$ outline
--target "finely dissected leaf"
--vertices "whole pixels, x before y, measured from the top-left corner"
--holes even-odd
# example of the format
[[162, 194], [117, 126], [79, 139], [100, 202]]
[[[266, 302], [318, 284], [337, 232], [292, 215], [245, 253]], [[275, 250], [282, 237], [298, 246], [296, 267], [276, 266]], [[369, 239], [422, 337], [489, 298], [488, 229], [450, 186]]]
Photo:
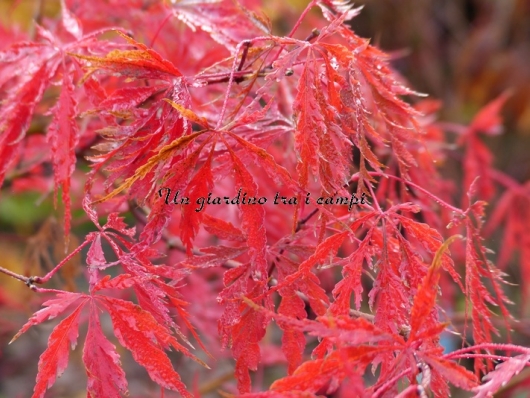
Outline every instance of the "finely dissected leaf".
[[136, 78], [169, 79], [176, 77], [181, 76], [181, 72], [169, 61], [165, 59], [159, 54], [145, 45], [136, 41], [122, 32], [116, 30], [115, 32], [125, 39], [128, 43], [137, 49], [131, 50], [113, 50], [104, 57], [91, 56], [76, 54], [71, 55], [89, 62], [92, 69], [99, 69], [104, 68], [127, 76]]
[[[249, 296], [261, 296], [264, 292], [264, 284], [251, 278], [251, 267], [247, 265], [242, 265], [225, 273], [224, 278], [224, 283], [226, 287], [219, 296], [221, 300], [228, 303], [219, 322], [219, 329], [224, 347], [230, 343], [236, 364], [235, 374], [238, 382], [238, 389], [240, 393], [250, 392], [251, 382], [249, 370], [256, 370], [261, 357], [259, 343], [265, 334], [266, 327], [270, 318], [261, 312], [248, 308], [246, 302], [251, 300], [242, 295], [240, 291], [247, 292]], [[270, 306], [270, 301], [265, 300], [265, 305]], [[246, 331], [252, 332], [247, 336]]]
[[119, 289], [121, 290], [132, 287], [136, 284], [141, 283], [141, 279], [133, 277], [129, 274], [122, 274], [112, 279], [109, 274], [103, 278], [96, 284], [92, 290], [93, 293], [103, 289]]
[[[146, 246], [159, 240], [162, 235], [163, 230], [171, 219], [172, 209], [171, 205], [179, 204], [178, 194], [186, 187], [190, 180], [197, 163], [204, 148], [211, 140], [207, 139], [200, 145], [193, 152], [183, 159], [177, 159], [171, 162], [172, 167], [182, 171], [179, 173], [171, 173], [164, 182], [164, 188], [160, 188], [158, 192], [159, 199], [155, 197], [155, 203], [152, 205], [147, 224], [141, 234], [140, 241], [145, 243]], [[209, 216], [203, 214], [203, 219]]]
[[335, 351], [325, 359], [320, 359], [306, 362], [297, 369], [294, 374], [278, 380], [273, 383], [271, 387], [271, 391], [284, 392], [303, 391], [316, 392], [332, 380], [342, 381], [346, 377], [350, 377], [362, 371], [366, 365], [370, 362], [381, 348], [366, 346], [350, 347]]
[[476, 386], [478, 381], [476, 376], [471, 372], [463, 367], [463, 366], [450, 361], [439, 358], [434, 358], [433, 356], [425, 357], [424, 358], [427, 363], [433, 370], [439, 374], [446, 380], [450, 382], [454, 385], [469, 391]]
[[411, 319], [410, 323], [411, 331], [409, 338], [413, 340], [422, 328], [429, 315], [435, 306], [438, 282], [439, 278], [439, 270], [442, 265], [442, 260], [444, 253], [448, 248], [451, 243], [462, 236], [456, 235], [446, 240], [437, 251], [421, 286], [419, 287], [418, 292], [415, 297], [411, 312]]
[[42, 398], [47, 390], [55, 383], [57, 377], [61, 375], [67, 367], [70, 348], [74, 348], [77, 344], [79, 316], [84, 305], [79, 305], [73, 312], [56, 326], [49, 337], [47, 348], [40, 357], [39, 362], [37, 379], [32, 398]]
[[515, 375], [519, 374], [528, 364], [530, 360], [530, 353], [519, 355], [508, 359], [502, 363], [496, 366], [495, 370], [487, 374], [482, 380], [486, 382], [480, 386], [473, 388], [472, 392], [475, 392], [474, 398], [489, 398], [502, 387]]
[[[187, 249], [188, 255], [190, 255], [193, 247], [193, 241], [199, 229], [205, 209], [207, 206], [203, 201], [207, 198], [213, 187], [212, 163], [215, 145], [212, 145], [208, 158], [192, 179], [190, 180], [183, 196], [189, 198], [191, 204], [197, 204], [197, 207], [189, 205], [184, 205], [182, 211], [182, 217], [180, 223], [181, 231], [180, 235], [183, 243]], [[203, 202], [202, 205], [197, 201], [202, 198]]]
[[245, 246], [241, 247], [235, 247], [217, 246], [211, 247], [201, 248], [201, 253], [205, 254], [191, 257], [183, 261], [183, 264], [187, 267], [212, 267], [221, 265], [227, 261], [237, 257], [244, 253], [249, 249]]
[[[359, 310], [362, 297], [361, 296], [363, 289], [361, 283], [361, 278], [363, 263], [365, 259], [369, 262], [373, 251], [370, 247], [370, 242], [372, 233], [370, 228], [356, 250], [344, 260], [345, 264], [342, 270], [343, 279], [336, 284], [332, 292], [335, 300], [331, 305], [330, 309], [333, 314], [345, 314], [349, 313], [350, 307], [350, 297], [353, 292], [355, 295], [355, 306]], [[349, 228], [355, 232], [358, 228], [369, 224], [376, 215], [376, 212], [368, 212], [356, 220]]]
[[[509, 321], [510, 316], [505, 303], [509, 303], [500, 285], [503, 281], [502, 276], [491, 262], [486, 258], [486, 251], [479, 233], [479, 229], [475, 226], [470, 218], [467, 218], [465, 223], [466, 231], [465, 259], [466, 263], [466, 274], [465, 285], [468, 298], [472, 305], [471, 314], [471, 318], [473, 322], [473, 336], [476, 343], [488, 343], [492, 341], [492, 333], [499, 334], [498, 330], [494, 325], [491, 318], [491, 312], [488, 307], [488, 303], [499, 308], [503, 317], [507, 330], [509, 330]], [[479, 228], [481, 225], [481, 219], [484, 214], [484, 202], [476, 202], [468, 209], [477, 221]], [[488, 290], [481, 278], [488, 280], [494, 293], [493, 296]], [[485, 370], [484, 364], [480, 361], [475, 361], [475, 369]]]
[[22, 83], [17, 91], [17, 95], [7, 99], [5, 104], [0, 111], [2, 122], [0, 126], [0, 158], [2, 161], [0, 167], [0, 184], [4, 180], [6, 172], [11, 165], [20, 148], [22, 138], [29, 127], [35, 108], [40, 101], [46, 88], [58, 65], [56, 61], [53, 65], [44, 64], [37, 69], [31, 76]]
[[266, 150], [251, 143], [228, 131], [226, 132], [233, 138], [246, 150], [252, 153], [256, 158], [259, 164], [278, 184], [282, 183], [291, 189], [293, 189], [293, 193], [295, 193], [297, 188], [288, 171], [280, 165], [276, 163], [273, 157]]
[[199, 132], [184, 136], [177, 139], [169, 144], [166, 145], [161, 148], [156, 155], [150, 157], [144, 165], [138, 168], [132, 176], [128, 178], [117, 188], [107, 195], [93, 202], [94, 204], [103, 202], [112, 198], [132, 186], [137, 181], [143, 179], [161, 162], [166, 160], [176, 152], [190, 144], [194, 139], [203, 134], [203, 132]]
[[214, 3], [207, 0], [183, 0], [171, 4], [173, 14], [180, 20], [187, 24], [193, 30], [199, 28], [211, 35], [213, 39], [230, 49], [232, 49], [244, 39], [249, 39], [253, 37], [268, 34], [270, 30], [267, 26], [267, 22], [252, 12], [246, 9], [238, 2], [222, 1]]
[[[145, 87], [127, 87], [116, 90], [105, 99], [99, 103], [99, 109], [103, 111], [112, 112], [118, 112], [130, 110], [136, 108], [153, 95], [160, 89], [155, 86], [149, 86]], [[89, 80], [93, 82], [93, 79]]]
[[48, 127], [48, 139], [51, 143], [54, 174], [55, 190], [62, 186], [66, 212], [64, 216], [65, 237], [69, 235], [70, 211], [70, 180], [76, 163], [75, 152], [78, 142], [78, 130], [74, 118], [76, 114], [76, 101], [74, 94], [73, 78], [75, 69], [66, 55], [66, 51], [77, 49], [82, 52], [97, 51], [106, 45], [94, 39], [96, 35], [106, 30], [95, 31], [83, 37], [81, 27], [76, 19], [66, 8], [62, 2], [62, 22], [64, 27], [74, 41], [67, 43], [63, 42], [51, 32], [38, 25], [36, 30], [39, 43], [30, 42], [16, 43], [1, 54], [2, 61], [9, 66], [6, 71], [12, 68], [14, 73], [4, 76], [13, 80], [14, 84], [7, 97], [3, 100], [0, 115], [2, 122], [0, 126], [0, 185], [3, 183], [6, 173], [19, 153], [26, 133], [47, 88], [57, 82], [55, 78], [57, 71], [62, 71], [62, 89], [58, 101], [50, 110], [53, 116], [52, 121]]
[[[362, 318], [353, 319], [347, 316], [342, 316], [336, 317], [328, 315], [319, 316], [315, 320], [301, 319], [285, 314], [273, 312], [257, 305], [246, 297], [243, 301], [250, 307], [267, 315], [273, 317], [284, 325], [288, 325], [293, 330], [307, 332], [312, 336], [316, 336], [320, 338], [327, 338], [337, 345], [345, 344], [358, 345], [373, 342], [384, 342], [386, 344], [395, 341], [394, 337], [390, 334], [384, 332], [378, 328], [372, 323]], [[394, 345], [392, 349], [398, 348]]]
[[52, 121], [48, 128], [48, 141], [51, 142], [52, 156], [52, 160], [54, 167], [55, 203], [57, 199], [57, 191], [60, 186], [62, 189], [62, 200], [65, 207], [64, 226], [65, 236], [68, 236], [70, 232], [70, 218], [71, 208], [70, 185], [72, 175], [75, 169], [76, 159], [75, 149], [78, 145], [79, 135], [78, 128], [74, 118], [76, 115], [76, 102], [74, 98], [74, 87], [71, 75], [63, 69], [63, 87], [58, 102], [51, 111], [53, 115]]
[[502, 121], [500, 114], [501, 109], [508, 98], [510, 94], [505, 92], [482, 108], [473, 119], [469, 128], [470, 131], [477, 132], [481, 132], [490, 135], [497, 135], [501, 133]]
[[192, 111], [168, 99], [164, 98], [164, 102], [165, 101], [182, 114], [182, 116], [189, 120], [189, 121], [194, 122], [207, 129], [210, 128], [208, 121], [204, 118], [201, 117], [197, 115]]
[[82, 28], [80, 23], [78, 19], [69, 11], [65, 4], [64, 0], [61, 0], [62, 23], [67, 32], [73, 36], [77, 40], [81, 39], [82, 35]]
[[369, 231], [356, 251], [347, 258], [347, 263], [343, 268], [343, 279], [334, 287], [333, 294], [335, 300], [331, 307], [333, 312], [337, 314], [345, 314], [349, 312], [350, 306], [350, 297], [353, 292], [355, 295], [355, 305], [358, 310], [360, 307], [362, 290], [361, 277], [363, 265], [365, 258], [370, 257], [369, 243], [371, 238], [371, 234]]
[[306, 187], [309, 181], [310, 172], [320, 177], [325, 192], [333, 192], [340, 188], [344, 182], [346, 170], [348, 166], [346, 151], [348, 150], [348, 139], [344, 136], [339, 127], [333, 120], [333, 110], [328, 107], [334, 103], [328, 104], [323, 96], [318, 94], [320, 89], [320, 80], [316, 71], [320, 65], [315, 60], [317, 54], [311, 49], [300, 79], [297, 96], [293, 104], [293, 109], [297, 118], [297, 126], [295, 134], [296, 151], [300, 154], [300, 160], [297, 169], [299, 176], [299, 181], [302, 188]]
[[95, 267], [104, 266], [106, 262], [101, 242], [101, 236], [99, 233], [93, 240], [89, 249], [87, 253], [87, 264], [90, 266], [97, 266]]
[[259, 343], [265, 335], [265, 327], [267, 323], [267, 319], [262, 313], [252, 310], [245, 312], [242, 316], [240, 321], [232, 328], [232, 347], [233, 354], [236, 360], [235, 375], [238, 381], [238, 388], [241, 393], [249, 392], [251, 385], [249, 370], [256, 370], [261, 357]]
[[[90, 310], [89, 325], [83, 353], [83, 360], [87, 371], [88, 379], [87, 391], [90, 397], [98, 397], [102, 396], [117, 397], [127, 393], [127, 383], [115, 348], [102, 333], [98, 311], [100, 306], [107, 310], [113, 322], [114, 332], [121, 344], [131, 351], [136, 361], [145, 367], [152, 379], [164, 387], [178, 391], [184, 396], [192, 397], [186, 390], [178, 375], [173, 368], [171, 362], [164, 351], [173, 348], [202, 364], [204, 364], [188, 352], [165, 327], [149, 313], [133, 303], [105, 296], [89, 296], [71, 293], [59, 293], [57, 297], [44, 303], [47, 307], [34, 314], [13, 340], [33, 326], [62, 313], [72, 304], [77, 303], [75, 310], [55, 327], [50, 336], [47, 348], [41, 356], [34, 397], [43, 397], [46, 390], [53, 385], [56, 379], [65, 369], [68, 363], [69, 342], [73, 349], [77, 343], [79, 316], [84, 306], [90, 300]], [[108, 276], [100, 280], [94, 288], [93, 293], [103, 289], [125, 289], [141, 283], [142, 279], [123, 274], [113, 279]], [[179, 301], [178, 306], [182, 307], [184, 303]], [[179, 311], [180, 315], [187, 316], [184, 312]]]
[[333, 258], [334, 255], [343, 242], [349, 231], [346, 231], [341, 233], [335, 234], [325, 240], [320, 244], [317, 247], [314, 254], [309, 258], [300, 264], [297, 271], [291, 275], [287, 276], [277, 288], [289, 285], [301, 277], [306, 277], [311, 274], [311, 270], [316, 264], [325, 262]]
[[[278, 325], [284, 332], [282, 338], [282, 349], [289, 363], [288, 374], [292, 374], [297, 367], [302, 363], [303, 352], [306, 344], [304, 333], [291, 327], [290, 323], [278, 321]], [[278, 310], [278, 314], [283, 314], [298, 319], [305, 319], [307, 316], [305, 309], [305, 305], [302, 299], [296, 295], [296, 292], [292, 289], [285, 288], [285, 293], [282, 294], [282, 300]]]
[[[247, 245], [249, 248], [249, 254], [251, 258], [252, 272], [252, 277], [256, 280], [264, 280], [267, 276], [266, 245], [266, 232], [264, 222], [264, 211], [262, 206], [258, 205], [247, 205], [241, 204], [240, 209], [242, 216], [242, 228], [247, 236]], [[239, 189], [247, 193], [248, 197], [258, 197], [257, 185], [250, 174], [229, 146], [227, 147], [230, 154], [234, 169], [235, 180]]]
[[[81, 207], [85, 214], [74, 221], [85, 240], [67, 258], [56, 265], [47, 249], [38, 251], [51, 271], [43, 276], [18, 275], [7, 259], [0, 271], [23, 282], [37, 295], [55, 293], [12, 339], [53, 317], [60, 316], [40, 360], [34, 396], [42, 397], [65, 369], [82, 320], [88, 321], [82, 359], [88, 379], [88, 398], [127, 396], [127, 382], [111, 332], [159, 387], [189, 397], [237, 388], [241, 397], [385, 397], [416, 395], [446, 398], [454, 387], [484, 395], [512, 393], [499, 388], [530, 362], [527, 348], [503, 345], [506, 356], [494, 356], [493, 333], [524, 327], [510, 322], [502, 275], [516, 249], [521, 258], [523, 282], [530, 277], [529, 184], [494, 170], [494, 155], [482, 138], [500, 133], [500, 111], [509, 94], [503, 94], [480, 110], [468, 127], [435, 122], [438, 105], [432, 100], [411, 105], [402, 97], [416, 94], [390, 66], [394, 55], [386, 54], [353, 32], [348, 22], [360, 12], [347, 0], [310, 1], [297, 22], [280, 6], [271, 20], [282, 24], [273, 30], [270, 20], [255, 10], [258, 0], [86, 1], [60, 0], [61, 12], [36, 9], [38, 22], [27, 35], [0, 25], [0, 140], [0, 177], [12, 202], [22, 190], [39, 190], [45, 203], [52, 189], [62, 193], [66, 231], [70, 228], [70, 213]], [[87, 294], [55, 291], [55, 278], [77, 254], [86, 251]], [[191, 351], [196, 346], [225, 368], [233, 356], [234, 369], [216, 374], [188, 367], [188, 358], [204, 365]], [[462, 185], [442, 168], [450, 162], [462, 160]], [[482, 234], [485, 202], [472, 200], [475, 190], [480, 199], [490, 199], [494, 215]], [[457, 331], [467, 347], [455, 352], [443, 333]], [[264, 205], [228, 202], [234, 195], [268, 199]], [[496, 233], [500, 255], [489, 252], [482, 237]], [[455, 359], [475, 359], [475, 376]], [[465, 235], [465, 243], [446, 250], [454, 234]], [[0, 311], [9, 310], [5, 292], [0, 290]], [[274, 329], [267, 329], [272, 319], [282, 333], [281, 344]], [[447, 140], [444, 129], [457, 133], [461, 139]], [[504, 316], [504, 329], [494, 319], [496, 311]], [[158, 387], [148, 386], [143, 394], [156, 395]], [[476, 376], [490, 371], [480, 388]], [[492, 372], [494, 359], [506, 361]], [[454, 198], [464, 191], [461, 206]], [[28, 40], [8, 45], [23, 35]], [[84, 159], [91, 163], [87, 174]], [[103, 28], [111, 23], [121, 28]]]
[[329, 303], [329, 299], [324, 288], [320, 284], [320, 279], [314, 274], [308, 271], [296, 285], [299, 290], [308, 298], [309, 304], [312, 310], [318, 315], [323, 315], [327, 310]]
[[[407, 235], [409, 234], [413, 237], [427, 250], [434, 255], [437, 253], [441, 246], [442, 242], [442, 237], [436, 229], [429, 227], [429, 225], [425, 223], [419, 223], [406, 217], [399, 217], [400, 223], [405, 229]], [[461, 277], [454, 268], [453, 260], [446, 254], [441, 258], [441, 265], [451, 276], [456, 283], [464, 290], [464, 288], [461, 282]]]
[[192, 397], [173, 368], [170, 360], [164, 350], [172, 347], [186, 355], [190, 355], [184, 347], [177, 342], [176, 338], [169, 333], [163, 326], [158, 323], [150, 313], [129, 302], [108, 297], [98, 298], [98, 302], [106, 308], [112, 320], [114, 332], [121, 345], [130, 350], [135, 360], [146, 369], [152, 380], [165, 388], [177, 391], [185, 397]]
[[88, 331], [83, 351], [83, 361], [85, 365], [88, 379], [87, 388], [88, 397], [93, 398], [103, 397], [116, 398], [120, 398], [121, 394], [128, 395], [127, 386], [127, 382], [125, 378], [125, 374], [121, 367], [120, 358], [113, 344], [109, 342], [102, 332], [98, 314], [96, 307], [92, 307], [90, 314]]
[[233, 241], [238, 241], [243, 242], [247, 240], [244, 234], [241, 230], [237, 228], [231, 223], [211, 216], [207, 214], [203, 218], [204, 228], [209, 232], [217, 236], [222, 239]]
[[63, 313], [68, 307], [77, 301], [82, 297], [80, 294], [74, 293], [62, 292], [54, 299], [44, 302], [43, 305], [47, 307], [36, 312], [13, 338], [10, 343], [16, 340], [19, 336], [27, 331], [31, 327], [39, 324], [47, 320], [52, 319]]

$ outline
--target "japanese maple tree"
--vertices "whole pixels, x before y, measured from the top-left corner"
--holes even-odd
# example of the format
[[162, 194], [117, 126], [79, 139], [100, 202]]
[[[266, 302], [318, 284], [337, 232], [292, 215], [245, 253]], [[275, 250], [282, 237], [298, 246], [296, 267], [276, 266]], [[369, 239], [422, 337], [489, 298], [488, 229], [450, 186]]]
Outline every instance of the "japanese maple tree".
[[[31, 191], [49, 195], [60, 215], [62, 258], [40, 275], [20, 274], [2, 266], [0, 271], [25, 283], [44, 302], [13, 338], [12, 342], [31, 328], [58, 317], [40, 359], [33, 397], [53, 396], [53, 385], [68, 366], [70, 351], [81, 341], [87, 397], [120, 397], [128, 394], [128, 381], [120, 360], [127, 351], [159, 387], [191, 398], [220, 388], [226, 396], [261, 397], [335, 396], [352, 397], [445, 397], [459, 388], [480, 397], [492, 396], [530, 363], [530, 348], [510, 343], [512, 319], [503, 271], [513, 251], [521, 251], [521, 273], [529, 280], [530, 187], [494, 169], [492, 155], [482, 137], [500, 133], [500, 114], [507, 92], [482, 109], [471, 123], [446, 134], [434, 118], [439, 104], [408, 88], [406, 82], [392, 67], [389, 56], [359, 36], [347, 25], [361, 10], [342, 0], [311, 0], [289, 33], [279, 34], [255, 0], [190, 0], [172, 1], [62, 0], [56, 18], [42, 18], [25, 39], [1, 32], [10, 42], [0, 54], [0, 181], [3, 195]], [[462, 152], [463, 181], [448, 180], [441, 171], [447, 156], [446, 139], [455, 132]], [[501, 226], [505, 244], [497, 257], [486, 247], [485, 239]], [[458, 296], [463, 297], [464, 319], [458, 327], [451, 318]], [[198, 387], [212, 378], [221, 365], [230, 374], [210, 388]], [[484, 222], [487, 201], [495, 201], [503, 193], [490, 219]], [[459, 338], [460, 349], [442, 343], [450, 331]], [[88, 226], [80, 240], [71, 231], [81, 224]], [[79, 274], [61, 275], [65, 268], [74, 267]], [[523, 297], [528, 298], [528, 286], [522, 286]]]

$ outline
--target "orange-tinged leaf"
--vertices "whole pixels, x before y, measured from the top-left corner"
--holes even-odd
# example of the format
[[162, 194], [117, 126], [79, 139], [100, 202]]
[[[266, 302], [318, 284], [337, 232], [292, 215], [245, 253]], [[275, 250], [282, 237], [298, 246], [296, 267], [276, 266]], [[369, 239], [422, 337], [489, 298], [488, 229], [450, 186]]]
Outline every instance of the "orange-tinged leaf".
[[162, 99], [170, 104], [173, 108], [174, 108], [184, 117], [190, 121], [198, 124], [206, 129], [209, 129], [210, 127], [208, 122], [205, 118], [201, 117], [196, 114], [191, 110], [187, 109], [179, 104], [176, 103], [167, 98]]
[[165, 59], [159, 54], [145, 45], [136, 41], [120, 31], [116, 30], [115, 31], [137, 49], [131, 50], [113, 50], [104, 57], [92, 56], [71, 53], [70, 55], [89, 62], [89, 68], [93, 69], [108, 69], [126, 76], [138, 78], [167, 79], [171, 79], [182, 75], [180, 71], [169, 61]]
[[454, 235], [446, 240], [437, 251], [426, 275], [416, 295], [411, 312], [411, 330], [410, 339], [413, 340], [425, 324], [425, 321], [435, 306], [436, 296], [438, 290], [439, 270], [442, 264], [442, 259], [445, 252], [451, 243], [462, 236], [458, 235]]
[[348, 347], [335, 351], [324, 359], [319, 359], [303, 363], [293, 374], [282, 379], [276, 380], [271, 386], [271, 391], [284, 392], [301, 391], [308, 392], [317, 392], [321, 388], [327, 385], [333, 378], [339, 382], [351, 375], [357, 374], [356, 365], [361, 365], [359, 369], [364, 369], [364, 365], [370, 362], [377, 353], [386, 349], [375, 346], [359, 346], [357, 347]]
[[157, 154], [150, 157], [145, 164], [137, 169], [134, 175], [128, 178], [117, 188], [105, 196], [93, 202], [95, 204], [109, 200], [130, 187], [138, 180], [142, 179], [160, 163], [165, 161], [177, 151], [183, 149], [188, 145], [196, 138], [204, 133], [204, 131], [200, 131], [192, 134], [181, 137], [166, 145], [159, 150]]

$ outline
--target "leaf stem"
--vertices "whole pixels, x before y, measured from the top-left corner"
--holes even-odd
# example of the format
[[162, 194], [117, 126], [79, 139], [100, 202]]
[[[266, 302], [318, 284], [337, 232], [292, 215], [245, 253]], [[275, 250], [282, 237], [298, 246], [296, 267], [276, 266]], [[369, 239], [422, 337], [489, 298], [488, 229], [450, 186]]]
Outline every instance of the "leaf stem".
[[[444, 359], [449, 359], [467, 353], [480, 350], [490, 350], [514, 352], [518, 352], [522, 354], [530, 354], [530, 348], [511, 344], [484, 343], [476, 345], [467, 347], [454, 351], [443, 356]], [[498, 356], [492, 354], [489, 358], [495, 358]]]
[[303, 20], [310, 10], [315, 6], [317, 1], [316, 0], [312, 0], [304, 10], [300, 16], [296, 23], [290, 32], [287, 37], [291, 38], [298, 29], [300, 26]]
[[215, 130], [219, 130], [222, 124], [226, 111], [228, 101], [234, 80], [234, 74], [238, 71], [236, 67], [238, 55], [242, 47], [246, 45], [246, 51], [248, 51], [248, 47], [256, 41], [269, 40], [269, 37], [258, 37], [251, 40], [245, 40], [240, 42], [236, 47], [234, 57], [226, 91], [222, 107], [218, 121]]
[[[376, 176], [394, 179], [411, 186], [420, 191], [432, 199], [439, 204], [456, 213], [462, 216], [465, 215], [465, 211], [464, 211], [449, 204], [430, 192], [414, 183], [411, 181], [406, 180], [400, 177], [379, 172], [367, 172], [372, 176]], [[356, 173], [350, 180], [350, 182], [354, 181], [354, 180], [359, 178], [359, 173]]]
[[161, 23], [153, 37], [150, 43], [149, 47], [151, 47], [152, 48], [162, 29], [169, 20], [174, 14], [173, 12], [170, 12], [164, 19]]
[[92, 242], [92, 239], [88, 238], [79, 246], [67, 256], [54, 268], [43, 277], [34, 277], [34, 282], [40, 284], [45, 283], [50, 280], [53, 275], [64, 265], [87, 245]]
[[385, 382], [377, 389], [372, 396], [372, 398], [378, 398], [388, 390], [395, 383], [400, 379], [403, 377], [407, 376], [412, 370], [410, 367], [399, 373], [390, 379]]

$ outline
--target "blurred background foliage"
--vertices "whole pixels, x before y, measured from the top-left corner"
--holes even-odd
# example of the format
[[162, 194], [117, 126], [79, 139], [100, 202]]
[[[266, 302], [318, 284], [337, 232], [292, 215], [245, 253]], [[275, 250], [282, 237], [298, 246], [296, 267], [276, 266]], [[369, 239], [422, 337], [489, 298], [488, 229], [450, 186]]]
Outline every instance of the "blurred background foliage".
[[[395, 68], [409, 81], [411, 87], [443, 102], [439, 118], [445, 122], [467, 124], [481, 107], [507, 90], [512, 94], [503, 108], [505, 130], [503, 134], [485, 139], [495, 155], [495, 166], [521, 183], [530, 179], [530, 0], [368, 0], [355, 2], [365, 8], [351, 25], [355, 32], [392, 55]], [[18, 194], [11, 192], [8, 180], [2, 189], [0, 200], [0, 249], [2, 266], [22, 274], [43, 274], [65, 255], [60, 226], [56, 220], [61, 219], [60, 208], [54, 210], [52, 195]], [[16, 348], [6, 345], [16, 331], [38, 307], [41, 302], [24, 285], [4, 275], [0, 275], [0, 380], [0, 397], [27, 397], [33, 387], [37, 358], [44, 348], [50, 330], [39, 334], [35, 330], [16, 344]], [[34, 22], [57, 16], [61, 3], [57, 0], [0, 0], [0, 35], [8, 39], [0, 43], [1, 50], [14, 41], [30, 39], [34, 34]], [[266, 0], [263, 11], [272, 19], [274, 34], [287, 34], [307, 3], [305, 0]], [[75, 289], [76, 277], [83, 261], [81, 256], [72, 260], [56, 283], [63, 289]], [[72, 386], [73, 378], [63, 375], [64, 384], [59, 381], [55, 397], [85, 396], [81, 393], [85, 382], [80, 380], [76, 387]], [[78, 244], [76, 236], [84, 236], [89, 227], [82, 215], [75, 220], [70, 245], [71, 250]], [[123, 3], [148, 4], [159, 0], [140, 0]], [[306, 26], [312, 30], [310, 14]], [[314, 16], [321, 11], [314, 9]]]

